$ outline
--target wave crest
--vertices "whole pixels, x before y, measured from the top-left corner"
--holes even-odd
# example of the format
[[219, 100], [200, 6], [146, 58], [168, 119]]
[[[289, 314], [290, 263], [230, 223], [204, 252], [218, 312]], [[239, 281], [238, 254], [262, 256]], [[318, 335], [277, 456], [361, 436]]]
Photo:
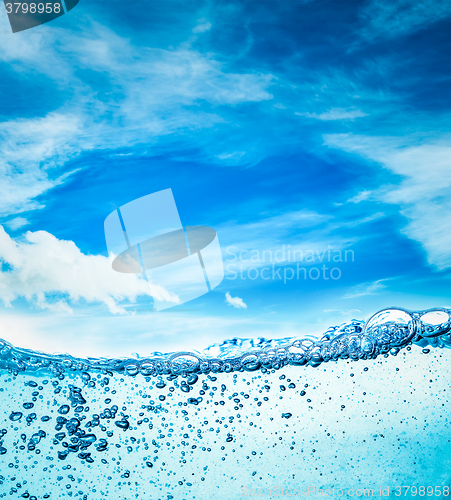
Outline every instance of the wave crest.
[[373, 359], [380, 355], [396, 355], [400, 350], [413, 344], [422, 347], [425, 353], [428, 346], [440, 348], [451, 347], [451, 309], [437, 308], [420, 311], [411, 311], [392, 307], [380, 311], [371, 316], [368, 321], [354, 320], [328, 329], [321, 338], [245, 339], [234, 338], [211, 346], [201, 352], [194, 351], [188, 352], [154, 353], [150, 356], [138, 359], [122, 358], [76, 358], [66, 354], [47, 354], [16, 347], [5, 341], [0, 339], [0, 369], [5, 369], [17, 376], [18, 372], [49, 371], [57, 376], [66, 372], [78, 372], [99, 371], [103, 373], [120, 372], [133, 377], [139, 374], [144, 376], [169, 375], [176, 377], [180, 375], [217, 373], [224, 372], [279, 369], [286, 365], [308, 365], [316, 367], [323, 363], [343, 359]]

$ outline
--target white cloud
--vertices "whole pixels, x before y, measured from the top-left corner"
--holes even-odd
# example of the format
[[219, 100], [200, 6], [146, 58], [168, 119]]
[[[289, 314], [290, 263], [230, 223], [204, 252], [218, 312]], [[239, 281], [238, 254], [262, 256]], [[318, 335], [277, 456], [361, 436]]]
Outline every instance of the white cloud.
[[381, 165], [386, 169], [402, 177], [397, 184], [386, 184], [371, 193], [372, 199], [400, 206], [400, 212], [408, 221], [402, 232], [408, 237], [421, 243], [427, 254], [428, 262], [440, 271], [451, 266], [451, 233], [450, 229], [451, 211], [451, 201], [449, 194], [451, 187], [451, 149], [448, 136], [432, 139], [423, 139], [415, 137], [377, 137], [357, 136], [350, 134], [333, 134], [324, 136], [325, 144], [358, 155]]
[[26, 218], [22, 217], [15, 217], [15, 218], [8, 220], [5, 224], [8, 228], [12, 230], [16, 230], [21, 228], [29, 224], [29, 222]]
[[336, 309], [329, 309], [322, 311], [326, 313], [331, 313], [335, 314], [337, 313], [342, 316], [350, 316], [355, 317], [356, 313], [361, 313], [362, 311], [358, 309], [348, 309], [344, 310]]
[[232, 297], [228, 291], [225, 295], [226, 299], [226, 302], [230, 305], [236, 308], [241, 308], [246, 309], [247, 307], [242, 298], [236, 297]]
[[227, 160], [230, 162], [232, 161], [239, 162], [243, 157], [246, 153], [245, 151], [235, 151], [237, 152], [227, 153], [223, 153], [216, 156], [221, 160]]
[[157, 285], [149, 283], [133, 274], [118, 273], [111, 268], [111, 259], [103, 256], [83, 254], [72, 241], [59, 240], [46, 231], [26, 232], [24, 241], [13, 240], [0, 225], [0, 261], [7, 265], [0, 266], [0, 298], [8, 307], [17, 298], [21, 297], [41, 308], [70, 311], [70, 302], [83, 300], [89, 303], [101, 302], [107, 305], [112, 313], [125, 313], [125, 309], [118, 303], [124, 300], [134, 301], [140, 295], [152, 296], [178, 303], [178, 298]]
[[365, 190], [363, 190], [353, 197], [347, 200], [348, 203], [354, 203], [356, 204], [369, 199], [371, 195], [371, 191]]
[[339, 108], [333, 108], [328, 111], [321, 113], [296, 112], [295, 114], [299, 116], [303, 116], [308, 118], [312, 118], [325, 121], [342, 120], [352, 120], [356, 118], [368, 116], [367, 114], [359, 110], [350, 110]]
[[367, 223], [386, 217], [386, 214], [383, 212], [376, 212], [372, 214], [365, 217], [360, 218], [356, 220], [352, 220], [341, 224], [341, 227], [345, 228], [346, 227], [350, 228], [353, 227], [360, 226]]

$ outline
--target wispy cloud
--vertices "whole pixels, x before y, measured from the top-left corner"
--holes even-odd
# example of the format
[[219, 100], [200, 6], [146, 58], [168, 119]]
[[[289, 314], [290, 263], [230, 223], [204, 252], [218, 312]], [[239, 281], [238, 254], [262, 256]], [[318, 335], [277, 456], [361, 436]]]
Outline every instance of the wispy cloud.
[[333, 108], [325, 112], [320, 113], [298, 112], [295, 113], [296, 115], [325, 121], [344, 120], [354, 120], [352, 119], [368, 116], [368, 115], [360, 110], [350, 110], [339, 108]]
[[218, 226], [217, 228], [222, 247], [226, 274], [235, 271], [237, 267], [241, 269], [264, 267], [268, 265], [268, 259], [273, 262], [278, 262], [282, 265], [299, 260], [312, 252], [317, 256], [326, 255], [331, 248], [338, 250], [344, 248], [350, 244], [350, 240], [332, 234], [335, 225], [332, 217], [326, 214], [321, 214], [307, 210], [299, 210], [275, 215], [263, 214], [258, 220], [251, 222], [238, 223], [231, 221]]
[[400, 176], [400, 181], [396, 184], [389, 183], [382, 185], [372, 193], [372, 198], [386, 203], [399, 205], [401, 214], [407, 218], [407, 224], [401, 231], [407, 236], [421, 243], [427, 253], [428, 263], [441, 270], [451, 267], [451, 231], [449, 231], [449, 222], [451, 218], [451, 201], [449, 197], [451, 186], [451, 178], [449, 174], [451, 167], [451, 148], [449, 144], [449, 136], [444, 135], [434, 138], [420, 139], [416, 137], [372, 137], [347, 134], [324, 135], [325, 142], [328, 146], [339, 148], [377, 163], [391, 172]]
[[193, 33], [203, 33], [211, 29], [212, 24], [205, 18], [202, 18], [198, 20], [198, 24], [192, 29]]
[[434, 0], [418, 0], [414, 2], [407, 0], [372, 0], [359, 12], [366, 25], [359, 31], [362, 37], [370, 39], [381, 38], [394, 38], [398, 36], [407, 35], [415, 31], [428, 27], [430, 24], [450, 16], [450, 5], [448, 1]]
[[229, 292], [226, 292], [225, 297], [226, 297], [226, 301], [229, 305], [239, 309], [246, 309], [247, 307], [242, 298], [238, 297], [232, 297]]
[[342, 316], [355, 316], [357, 312], [358, 313], [362, 313], [361, 312], [359, 309], [349, 309], [345, 310], [335, 309], [328, 309], [323, 311], [323, 312], [328, 313], [332, 313], [336, 314], [337, 313], [341, 315]]
[[[67, 161], [86, 151], [127, 147], [142, 143], [157, 143], [173, 133], [210, 128], [225, 121], [215, 111], [214, 107], [269, 100], [273, 96], [267, 91], [273, 80], [272, 74], [231, 72], [211, 55], [202, 54], [186, 44], [172, 50], [137, 46], [104, 26], [86, 19], [81, 32], [66, 31], [56, 27], [48, 31], [9, 38], [0, 54], [0, 62], [6, 63], [22, 75], [33, 75], [34, 80], [41, 78], [49, 79], [61, 89], [71, 88], [71, 98], [66, 100], [62, 107], [42, 117], [29, 119], [16, 119], [0, 122], [0, 216], [43, 208], [35, 199], [65, 181], [68, 173], [62, 170]], [[98, 92], [98, 80], [107, 77], [110, 92]], [[207, 30], [208, 22], [203, 21], [197, 29]], [[211, 157], [221, 161], [213, 151]]]
[[360, 191], [360, 192], [346, 201], [349, 203], [354, 203], [356, 204], [369, 199], [371, 195], [371, 191], [367, 190]]
[[125, 309], [120, 305], [121, 301], [128, 300], [135, 301], [139, 295], [151, 296], [177, 303], [178, 298], [161, 287], [150, 283], [131, 274], [117, 273], [111, 267], [111, 260], [105, 257], [83, 254], [72, 241], [59, 240], [49, 233], [44, 231], [26, 233], [25, 240], [13, 240], [0, 225], [0, 262], [6, 264], [7, 269], [0, 270], [0, 298], [8, 307], [17, 298], [21, 297], [43, 309], [63, 310], [71, 313], [71, 303], [79, 301], [90, 303], [103, 302], [112, 313], [126, 313]]
[[3, 225], [5, 225], [10, 229], [14, 231], [23, 227], [29, 224], [29, 222], [26, 218], [22, 217], [16, 217], [14, 218], [9, 220]]
[[79, 139], [82, 134], [82, 124], [77, 117], [56, 113], [52, 113], [43, 118], [10, 120], [5, 122], [0, 122], [0, 216], [17, 213], [42, 207], [35, 198], [63, 182], [67, 177], [68, 173], [64, 173], [58, 170], [69, 159], [77, 154]]
[[322, 214], [307, 210], [296, 210], [275, 215], [261, 214], [259, 221], [239, 223], [232, 221], [217, 226], [218, 235], [222, 248], [226, 275], [234, 275], [242, 270], [266, 267], [272, 263], [278, 266], [285, 266], [298, 262], [303, 262], [306, 266], [330, 262], [353, 262], [353, 246], [366, 238], [366, 231], [356, 232], [352, 229], [382, 218], [386, 215], [380, 211], [364, 217], [350, 217], [346, 221], [328, 214]]
[[386, 286], [383, 282], [387, 280], [382, 279], [377, 281], [360, 284], [351, 288], [348, 292], [343, 298], [348, 299], [353, 299], [358, 298], [363, 296], [372, 295], [378, 293], [386, 288]]

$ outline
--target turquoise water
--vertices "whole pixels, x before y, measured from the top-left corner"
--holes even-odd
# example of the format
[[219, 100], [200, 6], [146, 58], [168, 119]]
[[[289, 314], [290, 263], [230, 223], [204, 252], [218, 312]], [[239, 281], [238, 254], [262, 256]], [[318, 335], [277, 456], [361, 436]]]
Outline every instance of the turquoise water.
[[167, 499], [331, 497], [422, 497], [447, 498], [451, 484], [451, 432], [449, 426], [449, 370], [451, 338], [451, 311], [443, 308], [413, 312], [390, 308], [376, 314], [366, 322], [356, 320], [328, 330], [321, 339], [231, 340], [199, 352], [157, 353], [138, 359], [80, 359], [65, 355], [49, 355], [17, 348], [0, 340], [0, 498]]

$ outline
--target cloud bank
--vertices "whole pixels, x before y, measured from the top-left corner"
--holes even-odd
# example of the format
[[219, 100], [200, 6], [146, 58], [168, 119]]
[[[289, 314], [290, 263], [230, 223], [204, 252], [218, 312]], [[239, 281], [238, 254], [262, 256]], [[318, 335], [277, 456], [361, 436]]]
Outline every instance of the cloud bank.
[[126, 312], [120, 301], [135, 301], [138, 296], [149, 296], [178, 303], [178, 297], [169, 293], [160, 286], [149, 283], [133, 274], [117, 273], [111, 267], [111, 259], [103, 256], [83, 254], [72, 241], [59, 240], [47, 231], [27, 232], [23, 241], [16, 241], [7, 234], [2, 226], [0, 226], [0, 298], [7, 307], [16, 299], [23, 298], [40, 308], [72, 312], [70, 302], [83, 301], [90, 303], [104, 303], [113, 314], [122, 314]]

